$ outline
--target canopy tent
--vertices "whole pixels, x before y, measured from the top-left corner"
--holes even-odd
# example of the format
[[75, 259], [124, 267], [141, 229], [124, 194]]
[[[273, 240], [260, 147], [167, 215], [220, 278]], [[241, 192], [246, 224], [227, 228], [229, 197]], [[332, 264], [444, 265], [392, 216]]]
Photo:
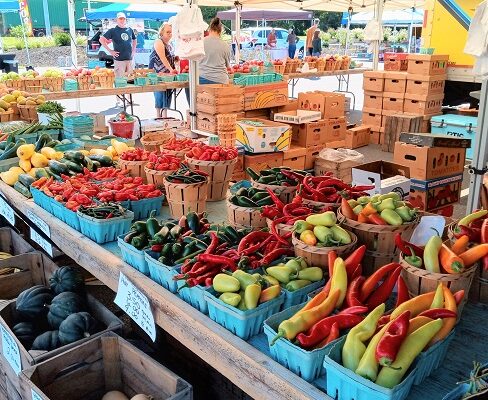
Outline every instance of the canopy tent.
[[[0, 0], [0, 14], [7, 13], [20, 13], [20, 6], [18, 1], [6, 0]], [[25, 32], [25, 28], [23, 30], [23, 38], [29, 64], [30, 64], [30, 57], [27, 38]], [[24, 22], [23, 18], [19, 15], [21, 24], [23, 28], [24, 28]], [[0, 38], [0, 52], [3, 52], [3, 45], [1, 42], [1, 36]]]
[[[273, 21], [282, 20], [308, 20], [312, 19], [313, 15], [312, 11], [290, 10], [271, 10], [249, 9], [242, 9], [240, 13], [241, 20], [254, 20], [252, 21], [261, 20]], [[216, 16], [223, 20], [235, 20], [236, 16], [236, 9], [225, 11], [219, 11]]]
[[124, 12], [128, 18], [159, 20], [167, 20], [171, 17], [176, 15], [179, 11], [181, 7], [170, 4], [139, 4], [116, 3], [84, 12], [87, 20], [114, 19], [118, 12]]
[[[423, 24], [424, 13], [423, 9], [408, 9], [404, 10], [388, 10], [383, 12], [382, 23], [384, 25], [398, 25], [409, 26], [410, 24], [419, 25]], [[352, 15], [350, 23], [352, 25], [365, 25], [374, 18], [373, 12], [359, 12]], [[347, 23], [348, 13], [344, 13], [342, 21], [344, 25]]]

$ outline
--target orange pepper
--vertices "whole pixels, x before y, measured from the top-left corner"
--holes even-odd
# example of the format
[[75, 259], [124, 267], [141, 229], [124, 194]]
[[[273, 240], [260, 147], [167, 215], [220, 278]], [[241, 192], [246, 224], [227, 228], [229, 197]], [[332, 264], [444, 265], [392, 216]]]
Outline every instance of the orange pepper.
[[433, 319], [430, 318], [425, 316], [417, 316], [410, 320], [408, 329], [407, 336], [419, 328], [432, 321]]
[[430, 304], [431, 305], [436, 291], [432, 291], [415, 297], [405, 302], [400, 305], [391, 313], [390, 320], [393, 320], [406, 310], [410, 310], [413, 317], [430, 308]]
[[317, 239], [314, 234], [311, 230], [304, 230], [300, 235], [300, 240], [304, 242], [306, 244], [311, 246], [315, 246], [317, 243]]
[[[443, 318], [443, 326], [431, 340], [428, 345], [428, 347], [443, 339], [449, 334], [454, 327], [456, 323], [457, 318]], [[450, 289], [443, 285], [444, 299], [444, 308], [452, 311], [457, 313], [457, 305], [456, 300]]]
[[378, 213], [378, 210], [371, 204], [373, 203], [368, 203], [363, 209], [361, 212], [362, 213], [366, 216]]
[[367, 216], [362, 213], [364, 212], [360, 212], [357, 217], [357, 221], [360, 223], [370, 223], [370, 222]]
[[480, 260], [487, 255], [488, 255], [488, 243], [483, 243], [485, 244], [480, 244], [467, 250], [459, 255], [459, 256], [463, 261], [465, 266], [468, 267]]
[[464, 261], [458, 256], [446, 245], [443, 243], [439, 252], [439, 258], [442, 269], [446, 272], [451, 274], [463, 272], [465, 267]]
[[457, 256], [465, 251], [466, 251], [469, 241], [469, 236], [465, 235], [464, 235], [459, 238], [456, 241], [451, 247], [451, 249]]

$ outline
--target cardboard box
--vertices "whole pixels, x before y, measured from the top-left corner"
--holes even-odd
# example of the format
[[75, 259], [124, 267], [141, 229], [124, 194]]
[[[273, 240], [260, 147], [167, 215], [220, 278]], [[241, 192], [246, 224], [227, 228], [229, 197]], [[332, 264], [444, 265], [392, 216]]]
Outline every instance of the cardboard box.
[[386, 72], [385, 75], [384, 91], [386, 92], [399, 93], [403, 94], [405, 92], [407, 80], [407, 72]]
[[375, 126], [381, 126], [382, 122], [382, 111], [379, 109], [375, 109], [363, 108], [362, 120], [362, 124], [366, 125]]
[[295, 169], [301, 170], [305, 169], [305, 165], [307, 149], [303, 147], [295, 145], [291, 145], [289, 149], [283, 152], [283, 166], [286, 166], [290, 168]]
[[409, 200], [413, 206], [426, 211], [434, 210], [452, 204], [459, 202], [462, 186], [463, 174], [459, 174], [454, 176], [424, 181], [412, 179]]
[[363, 91], [369, 91], [382, 92], [384, 89], [384, 71], [365, 71], [363, 74]]
[[319, 157], [315, 160], [315, 164], [314, 171], [316, 176], [320, 176], [325, 174], [328, 172], [332, 173], [334, 176], [350, 184], [352, 180], [351, 168], [361, 164], [364, 160], [364, 156], [360, 155], [354, 159], [350, 159], [346, 160], [342, 159], [341, 161], [330, 160]]
[[325, 145], [329, 142], [336, 141], [345, 141], [346, 129], [347, 124], [344, 117], [339, 118], [333, 118], [324, 120], [325, 122], [325, 129], [324, 133]]
[[236, 130], [236, 135], [237, 143], [245, 148], [245, 151], [251, 153], [266, 153], [288, 150], [291, 140], [291, 129], [289, 125], [284, 124], [262, 119], [245, 119], [237, 121]]
[[[276, 153], [261, 154], [257, 154], [253, 155], [249, 154], [244, 155], [244, 170], [249, 167], [255, 171], [259, 173], [259, 171], [276, 167], [279, 167], [283, 165], [283, 152], [274, 152]], [[246, 174], [247, 178], [250, 179], [250, 177]]]
[[365, 146], [369, 144], [371, 130], [370, 126], [364, 125], [359, 125], [361, 126], [354, 127], [347, 130], [346, 129], [345, 146], [346, 148], [353, 149]]
[[345, 97], [343, 94], [318, 91], [316, 92], [307, 92], [299, 93], [298, 98], [298, 108], [303, 110], [320, 111], [322, 118], [336, 118], [344, 116], [345, 110]]
[[376, 161], [369, 163], [363, 164], [352, 168], [352, 181], [354, 185], [375, 185], [374, 189], [367, 192], [371, 195], [380, 194], [385, 194], [391, 192], [396, 192], [404, 199], [408, 198], [410, 190], [409, 168], [398, 164], [382, 161]]
[[274, 121], [292, 124], [302, 124], [317, 121], [321, 119], [321, 112], [317, 111], [303, 110], [295, 110], [293, 111], [280, 112], [274, 114]]
[[415, 74], [427, 76], [428, 75], [445, 75], [447, 70], [449, 55], [436, 55], [414, 54], [408, 54], [408, 68], [407, 70], [409, 74]]
[[288, 82], [285, 81], [249, 86], [244, 87], [244, 111], [251, 110], [269, 108], [273, 107], [284, 106], [288, 104]]
[[384, 52], [384, 71], [406, 71], [408, 67], [408, 60], [407, 62], [408, 53], [398, 53]]
[[445, 82], [447, 77], [446, 75], [435, 75], [431, 76], [427, 75], [408, 74], [407, 79], [406, 89], [406, 93], [427, 95], [430, 94], [437, 94], [444, 93], [445, 86]]
[[406, 93], [404, 101], [403, 109], [405, 113], [419, 115], [427, 115], [436, 114], [441, 112], [444, 95], [443, 93], [439, 94], [426, 95]]
[[[237, 117], [241, 119], [244, 118], [255, 118], [266, 119], [270, 119], [271, 116], [270, 109], [258, 109], [256, 110], [252, 110], [244, 111], [241, 116]], [[272, 113], [272, 108], [271, 111]]]
[[305, 161], [305, 168], [303, 169], [312, 169], [314, 168], [315, 160], [319, 154], [321, 150], [326, 146], [323, 145], [317, 145], [313, 146], [307, 147], [307, 151]]
[[326, 148], [338, 149], [339, 148], [344, 148], [346, 147], [346, 143], [345, 139], [343, 140], [331, 141], [326, 143]]
[[380, 142], [380, 134], [379, 130], [374, 130], [378, 128], [374, 127], [372, 127], [371, 131], [370, 132], [369, 143], [372, 144], [379, 144]]
[[382, 93], [378, 92], [366, 91], [364, 93], [364, 100], [363, 107], [369, 109], [374, 109], [381, 110], [383, 107], [383, 98]]
[[386, 92], [386, 90], [383, 94], [383, 109], [387, 111], [391, 111], [398, 112], [402, 113], [404, 110], [404, 93]]
[[294, 125], [293, 128], [292, 143], [293, 143], [302, 147], [306, 147], [318, 145], [324, 145], [326, 140], [325, 137], [327, 125], [327, 120], [319, 120], [319, 121], [298, 125], [299, 126]]
[[420, 133], [402, 132], [399, 138], [401, 142], [412, 144], [419, 146], [436, 147], [468, 148], [472, 147], [471, 146], [471, 139], [464, 138], [438, 134]]
[[283, 112], [294, 111], [298, 109], [298, 99], [289, 99], [287, 104], [283, 106], [280, 106], [275, 109], [277, 113], [278, 112]]
[[242, 87], [234, 85], [210, 84], [206, 85], [197, 85], [197, 112], [202, 112], [210, 114], [233, 113], [244, 111], [244, 91]]
[[431, 147], [419, 146], [400, 142], [396, 142], [394, 152], [394, 162], [398, 164], [403, 165], [409, 168], [411, 178], [419, 180], [427, 180], [449, 176], [463, 173], [464, 169], [466, 148]]

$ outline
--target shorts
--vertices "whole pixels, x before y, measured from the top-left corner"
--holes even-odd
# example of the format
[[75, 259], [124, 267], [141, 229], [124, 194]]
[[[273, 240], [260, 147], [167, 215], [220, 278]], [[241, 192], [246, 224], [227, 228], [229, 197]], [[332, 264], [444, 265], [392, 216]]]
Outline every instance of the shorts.
[[120, 61], [114, 60], [114, 71], [115, 77], [119, 78], [122, 77], [126, 77], [132, 73], [133, 71], [133, 61], [131, 60]]
[[172, 90], [166, 90], [168, 91], [154, 92], [155, 102], [155, 108], [160, 109], [166, 109], [170, 107], [172, 98], [173, 92]]

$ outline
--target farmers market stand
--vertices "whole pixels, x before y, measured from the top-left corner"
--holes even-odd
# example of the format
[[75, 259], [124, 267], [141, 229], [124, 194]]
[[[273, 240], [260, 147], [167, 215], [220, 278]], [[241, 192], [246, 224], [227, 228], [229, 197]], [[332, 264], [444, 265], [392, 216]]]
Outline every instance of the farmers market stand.
[[[51, 241], [76, 262], [113, 290], [117, 290], [120, 271], [129, 278], [151, 301], [156, 324], [252, 397], [258, 399], [330, 399], [320, 388], [325, 385], [325, 379], [323, 375], [311, 385], [270, 358], [267, 341], [263, 334], [255, 336], [248, 342], [243, 341], [182, 300], [122, 261], [116, 242], [100, 246], [62, 222], [4, 183], [0, 183], [0, 193], [14, 209], [22, 219], [32, 226], [32, 214], [45, 222], [49, 228]], [[488, 337], [483, 322], [487, 306], [467, 304], [466, 308], [443, 367], [439, 369], [421, 385], [413, 387], [409, 399], [422, 399], [428, 396], [433, 399], [439, 399], [454, 387], [457, 381], [464, 379], [474, 360], [484, 361], [488, 342]], [[208, 213], [216, 219], [224, 219], [224, 202], [208, 203]]]

